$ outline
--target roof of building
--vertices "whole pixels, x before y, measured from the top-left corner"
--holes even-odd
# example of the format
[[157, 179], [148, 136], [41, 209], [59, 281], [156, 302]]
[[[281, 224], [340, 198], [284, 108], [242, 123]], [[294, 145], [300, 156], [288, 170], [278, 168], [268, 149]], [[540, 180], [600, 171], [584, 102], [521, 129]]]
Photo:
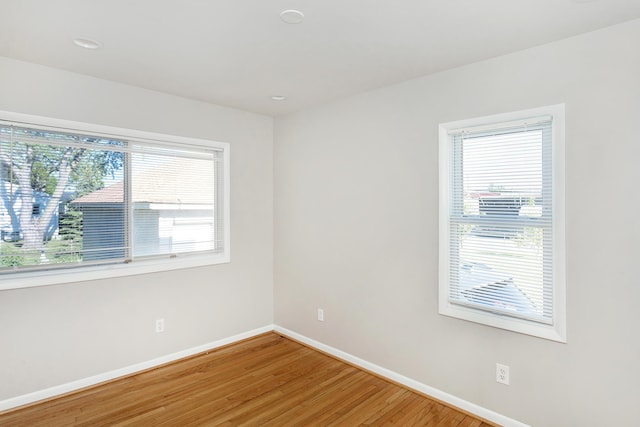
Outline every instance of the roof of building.
[[72, 203], [77, 204], [111, 203], [123, 203], [124, 197], [123, 182], [119, 182], [117, 183], [93, 192], [74, 200]]
[[[212, 204], [214, 197], [213, 191], [214, 175], [210, 168], [203, 168], [193, 167], [193, 159], [176, 158], [132, 176], [132, 202], [138, 203], [185, 204]], [[122, 180], [102, 189], [92, 192], [73, 201], [74, 204], [105, 204], [124, 203], [124, 186]]]

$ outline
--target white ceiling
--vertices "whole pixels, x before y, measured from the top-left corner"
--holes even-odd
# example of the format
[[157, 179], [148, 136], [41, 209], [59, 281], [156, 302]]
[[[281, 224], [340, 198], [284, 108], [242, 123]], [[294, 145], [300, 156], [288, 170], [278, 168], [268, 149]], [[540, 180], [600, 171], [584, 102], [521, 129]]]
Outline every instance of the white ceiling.
[[[0, 0], [0, 55], [168, 93], [270, 115], [278, 115], [341, 97], [560, 39], [640, 17], [640, 0], [270, 0]], [[305, 14], [305, 22], [296, 25], [284, 24], [278, 14], [285, 9], [298, 9]], [[80, 49], [71, 42], [78, 37], [96, 39], [104, 45], [98, 50]], [[289, 99], [279, 102], [271, 100], [271, 95], [286, 95]]]

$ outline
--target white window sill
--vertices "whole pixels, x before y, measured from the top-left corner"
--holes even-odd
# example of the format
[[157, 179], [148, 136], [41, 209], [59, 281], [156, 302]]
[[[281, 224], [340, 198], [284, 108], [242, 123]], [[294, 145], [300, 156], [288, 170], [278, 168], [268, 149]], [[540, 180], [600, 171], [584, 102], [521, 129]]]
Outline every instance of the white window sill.
[[210, 254], [201, 254], [182, 257], [141, 260], [126, 264], [122, 263], [107, 265], [98, 265], [55, 270], [7, 273], [0, 274], [0, 291], [4, 290], [28, 288], [111, 278], [144, 274], [213, 265], [229, 262], [229, 254], [214, 255]]
[[559, 324], [553, 325], [548, 325], [489, 312], [452, 304], [446, 301], [440, 301], [439, 313], [448, 316], [489, 326], [512, 331], [537, 337], [559, 342], [566, 343], [566, 334], [564, 325]]

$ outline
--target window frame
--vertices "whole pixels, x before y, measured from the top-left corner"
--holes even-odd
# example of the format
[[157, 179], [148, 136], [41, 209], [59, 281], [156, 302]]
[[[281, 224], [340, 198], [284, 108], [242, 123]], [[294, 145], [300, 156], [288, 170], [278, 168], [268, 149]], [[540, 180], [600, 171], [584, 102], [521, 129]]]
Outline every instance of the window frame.
[[[549, 106], [444, 123], [439, 124], [439, 295], [438, 302], [439, 314], [498, 328], [565, 343], [566, 339], [566, 303], [565, 224], [565, 104]], [[552, 117], [551, 141], [552, 219], [552, 245], [553, 249], [552, 264], [552, 299], [553, 315], [551, 324], [546, 324], [449, 302], [450, 280], [451, 240], [450, 234], [451, 198], [453, 194], [451, 158], [453, 153], [451, 132], [458, 129], [484, 127], [488, 129], [499, 128], [510, 122], [515, 122], [546, 115]]]
[[124, 140], [142, 140], [180, 149], [188, 146], [219, 150], [222, 152], [223, 171], [222, 196], [222, 207], [224, 242], [223, 250], [219, 254], [204, 253], [185, 254], [185, 256], [138, 259], [134, 262], [86, 265], [70, 265], [55, 269], [4, 272], [0, 277], [0, 290], [7, 290], [70, 283], [167, 271], [220, 264], [230, 262], [230, 143], [115, 127], [4, 111], [0, 111], [0, 120], [14, 123], [27, 127], [39, 127], [69, 132], [75, 132]]

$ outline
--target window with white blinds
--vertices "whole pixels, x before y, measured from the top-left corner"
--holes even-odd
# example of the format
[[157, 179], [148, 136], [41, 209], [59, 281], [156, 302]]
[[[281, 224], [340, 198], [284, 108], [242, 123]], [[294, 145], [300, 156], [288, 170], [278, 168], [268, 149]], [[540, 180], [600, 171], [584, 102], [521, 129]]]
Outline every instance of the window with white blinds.
[[11, 113], [4, 113], [0, 125], [0, 275], [4, 283], [22, 274], [31, 273], [37, 283], [38, 274], [101, 266], [109, 268], [118, 264], [128, 266], [130, 272], [137, 274], [130, 265], [156, 260], [157, 270], [179, 268], [182, 259], [197, 258], [202, 262], [189, 261], [189, 266], [228, 261], [228, 144], [66, 122], [29, 116], [10, 121]]
[[558, 156], [562, 157], [562, 109], [558, 106], [487, 118], [441, 125], [441, 172], [440, 313], [562, 341], [564, 332], [563, 224], [560, 220], [563, 216], [561, 199], [563, 183]]

